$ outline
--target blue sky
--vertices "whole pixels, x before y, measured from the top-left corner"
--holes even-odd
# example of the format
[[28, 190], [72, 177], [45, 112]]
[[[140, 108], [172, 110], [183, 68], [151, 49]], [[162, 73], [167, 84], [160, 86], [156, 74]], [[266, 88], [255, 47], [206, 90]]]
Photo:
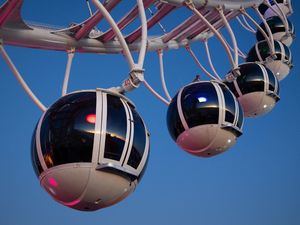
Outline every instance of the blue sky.
[[[233, 148], [227, 152], [214, 158], [204, 159], [192, 156], [179, 149], [169, 136], [165, 121], [167, 108], [150, 94], [143, 86], [128, 95], [145, 121], [151, 133], [151, 153], [148, 167], [144, 177], [135, 192], [119, 204], [99, 211], [89, 213], [72, 210], [57, 203], [41, 188], [32, 168], [30, 157], [30, 141], [35, 124], [41, 115], [39, 110], [24, 93], [4, 62], [0, 58], [0, 103], [0, 134], [2, 159], [0, 166], [0, 191], [1, 195], [0, 208], [0, 225], [37, 224], [103, 224], [108, 225], [116, 224], [147, 225], [158, 224], [253, 225], [300, 225], [300, 179], [299, 170], [300, 160], [299, 143], [300, 135], [299, 98], [300, 71], [299, 44], [297, 39], [292, 48], [295, 66], [291, 73], [281, 84], [281, 100], [271, 114], [255, 119], [246, 119], [244, 126], [244, 134]], [[36, 50], [7, 46], [7, 50], [16, 65], [36, 94], [46, 105], [51, 105], [60, 95], [67, 55], [62, 52]], [[106, 88], [117, 85], [127, 76], [128, 68], [123, 56], [115, 55], [76, 54], [70, 80], [70, 91], [81, 89]], [[89, 15], [84, 1], [62, 1], [54, 0], [41, 2], [35, 1], [24, 1], [23, 16], [27, 20], [66, 26], [71, 22], [79, 22]], [[166, 80], [173, 96], [181, 86], [193, 80], [196, 74], [202, 74], [184, 49], [165, 52]], [[163, 93], [159, 81], [159, 69], [157, 53], [148, 53], [145, 64], [146, 78], [157, 90]], [[220, 44], [213, 38], [211, 42], [213, 59], [220, 75], [225, 74], [231, 67]], [[241, 48], [246, 52], [255, 44], [255, 36], [244, 31], [234, 21], [233, 26]], [[162, 22], [168, 30], [188, 14], [187, 10], [181, 10]], [[201, 42], [192, 45], [201, 61], [206, 64], [205, 54]], [[300, 4], [294, 0], [295, 14], [291, 18], [296, 28], [300, 26], [299, 14]], [[125, 8], [118, 7], [113, 15], [120, 17]], [[98, 27], [103, 29], [108, 26], [103, 23]], [[129, 4], [124, 7], [130, 7], [134, 1], [128, 0]], [[155, 27], [152, 32], [159, 32], [159, 28]]]

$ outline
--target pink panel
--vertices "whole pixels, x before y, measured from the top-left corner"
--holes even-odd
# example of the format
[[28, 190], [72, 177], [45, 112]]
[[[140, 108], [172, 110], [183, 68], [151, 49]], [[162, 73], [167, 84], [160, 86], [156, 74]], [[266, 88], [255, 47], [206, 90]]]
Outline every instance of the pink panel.
[[[87, 20], [85, 24], [83, 24], [82, 28], [75, 34], [75, 38], [76, 40], [80, 40], [81, 38], [86, 37], [93, 28], [103, 19], [103, 16], [98, 10], [94, 15]], [[110, 0], [112, 1], [108, 1], [108, 3], [104, 5], [107, 10], [110, 11], [119, 3], [120, 3], [121, 0]]]
[[[147, 26], [149, 30], [152, 27], [164, 17], [176, 8], [175, 6], [169, 5], [163, 5], [159, 11], [149, 20], [148, 19]], [[126, 41], [129, 43], [131, 43], [140, 38], [142, 30], [140, 26], [139, 28], [126, 37]]]
[[16, 9], [21, 5], [23, 1], [21, 0], [10, 0], [12, 1], [8, 1], [1, 7], [0, 12], [0, 27], [4, 25], [7, 20], [11, 18], [10, 17], [14, 11]]
[[[136, 6], [128, 13], [118, 22], [118, 26], [121, 31], [123, 29], [132, 22], [138, 15], [138, 7]], [[104, 33], [100, 38], [101, 41], [103, 42], [107, 42], [111, 40], [116, 36], [113, 30], [111, 29], [110, 29]], [[144, 0], [144, 8], [146, 9], [156, 0]]]

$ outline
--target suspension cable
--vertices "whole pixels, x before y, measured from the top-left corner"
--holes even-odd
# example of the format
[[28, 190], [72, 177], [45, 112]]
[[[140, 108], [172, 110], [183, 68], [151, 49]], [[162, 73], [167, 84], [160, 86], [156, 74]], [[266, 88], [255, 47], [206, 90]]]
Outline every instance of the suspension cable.
[[[158, 24], [160, 28], [163, 32], [165, 35], [167, 32], [167, 31], [161, 23], [161, 22], [156, 23]], [[155, 15], [154, 14], [154, 13], [149, 7], [148, 10], [151, 16]]]
[[130, 70], [134, 70], [135, 68], [135, 64], [132, 56], [128, 46], [125, 40], [125, 39], [116, 23], [107, 10], [99, 0], [92, 0], [94, 4], [105, 18], [112, 28], [116, 35], [123, 49], [123, 52], [124, 54], [127, 59], [130, 69]]
[[186, 45], [185, 47], [186, 49], [190, 54], [199, 68], [209, 77], [214, 80], [217, 80], [217, 78], [215, 77], [205, 69], [205, 68], [200, 62], [193, 51], [189, 45]]
[[241, 8], [243, 9], [240, 9], [241, 13], [247, 17], [257, 28], [262, 34], [267, 42], [268, 45], [272, 55], [275, 55], [275, 47], [274, 40], [272, 43], [271, 41], [267, 34], [253, 18], [247, 13], [245, 9]]
[[269, 39], [272, 44], [272, 50], [273, 52], [271, 53], [275, 53], [275, 49], [274, 38], [271, 30], [267, 22], [266, 21], [266, 20], [260, 12], [256, 4], [254, 7], [253, 7], [256, 12], [262, 21], [264, 25], [267, 30], [268, 35], [269, 37]]
[[70, 74], [72, 63], [74, 57], [75, 49], [72, 48], [70, 51], [67, 51], [67, 55], [68, 57], [66, 67], [64, 79], [62, 91], [62, 96], [65, 96], [67, 92], [69, 81]]
[[146, 88], [158, 99], [164, 103], [168, 106], [170, 103], [170, 102], [165, 99], [155, 91], [145, 79], [144, 78], [143, 82]]
[[3, 57], [6, 62], [12, 71], [15, 77], [21, 85], [27, 94], [36, 105], [37, 105], [44, 113], [47, 109], [35, 95], [24, 80], [19, 72], [12, 61], [2, 45], [1, 43], [0, 45], [0, 50]]
[[148, 33], [147, 24], [147, 20], [145, 12], [144, 3], [143, 5], [143, 0], [137, 0], [137, 3], [140, 17], [142, 30], [141, 39], [141, 44], [138, 61], [138, 65], [141, 70], [143, 67], [144, 62], [147, 48], [147, 39]]
[[274, 12], [281, 20], [283, 23], [285, 27], [286, 33], [287, 35], [291, 34], [289, 32], [290, 29], [288, 21], [286, 16], [283, 11], [278, 4], [276, 0], [274, 0], [274, 2], [277, 7], [279, 11], [279, 12], [274, 9], [270, 3], [266, 0], [264, 2], [265, 6], [266, 4], [270, 9], [270, 10]]
[[[252, 27], [251, 28], [249, 24], [249, 27], [246, 23], [244, 24], [238, 16], [236, 18], [239, 23], [243, 28], [252, 33], [256, 33], [256, 32]], [[245, 18], [245, 17], [246, 16], [242, 15], [243, 20], [246, 21]]]
[[211, 55], [209, 48], [208, 40], [206, 39], [204, 42], [205, 47], [207, 56], [209, 63], [210, 66], [215, 76], [220, 80], [221, 80], [221, 79], [216, 70], [212, 62]]
[[86, 0], [87, 6], [91, 17], [93, 15], [89, 1], [90, 0]]
[[223, 8], [222, 7], [218, 7], [218, 9], [216, 10], [218, 10], [225, 25], [227, 29], [229, 34], [230, 34], [230, 36], [233, 46], [234, 51], [234, 55], [235, 67], [233, 68], [237, 68], [239, 63], [238, 46], [236, 38], [234, 33], [227, 19], [224, 14]]
[[186, 6], [198, 16], [210, 29], [217, 37], [218, 38], [225, 49], [228, 56], [231, 64], [234, 69], [238, 67], [237, 66], [234, 60], [230, 50], [225, 41], [224, 40], [224, 39], [218, 30], [202, 15], [196, 8], [192, 0], [186, 0]]
[[[241, 58], [246, 59], [247, 57], [245, 53], [243, 52], [241, 52], [243, 51], [238, 48], [238, 53]], [[234, 49], [230, 46], [228, 42], [226, 41], [228, 46], [233, 53]]]
[[244, 22], [249, 28], [250, 29], [254, 31], [255, 33], [256, 31], [248, 22], [244, 15], [242, 15], [242, 18]]
[[164, 70], [163, 57], [163, 50], [161, 49], [157, 51], [159, 59], [160, 71], [161, 85], [162, 83], [163, 90], [166, 96], [169, 101], [172, 99], [169, 93], [168, 89], [166, 85], [165, 78]]

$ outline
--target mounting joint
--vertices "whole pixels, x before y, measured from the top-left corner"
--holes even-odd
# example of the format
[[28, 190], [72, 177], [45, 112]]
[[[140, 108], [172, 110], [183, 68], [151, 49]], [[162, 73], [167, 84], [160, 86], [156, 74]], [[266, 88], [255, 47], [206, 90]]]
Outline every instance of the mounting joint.
[[124, 92], [132, 91], [133, 90], [139, 87], [140, 83], [144, 81], [144, 69], [142, 69], [137, 67], [133, 69], [132, 69], [129, 74], [129, 78], [125, 80], [122, 84], [122, 88]]
[[230, 73], [226, 75], [225, 80], [229, 82], [234, 82], [232, 81], [236, 80], [237, 77], [241, 76], [240, 68], [239, 67], [235, 67], [237, 68], [232, 69]]

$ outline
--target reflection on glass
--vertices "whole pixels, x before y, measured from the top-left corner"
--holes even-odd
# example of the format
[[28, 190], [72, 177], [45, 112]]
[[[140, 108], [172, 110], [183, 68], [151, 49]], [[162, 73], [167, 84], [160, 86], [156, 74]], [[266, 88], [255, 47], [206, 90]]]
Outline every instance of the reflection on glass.
[[146, 135], [145, 128], [144, 124], [142, 120], [138, 114], [135, 110], [136, 109], [131, 108], [132, 113], [133, 117], [134, 127], [134, 133], [133, 144], [132, 148], [128, 162], [128, 165], [132, 166], [133, 168], [137, 169], [141, 161], [145, 150], [146, 140]]
[[221, 89], [222, 89], [225, 101], [225, 120], [226, 122], [233, 123], [235, 118], [235, 97], [233, 95], [226, 86], [222, 85], [220, 85]]
[[[182, 92], [181, 104], [184, 116], [189, 127], [190, 128], [200, 125], [209, 124], [218, 124], [219, 112], [219, 106], [218, 97], [215, 88], [212, 83], [206, 82], [208, 83], [195, 83], [191, 85], [186, 87]], [[198, 97], [207, 99], [205, 102], [199, 102]]]
[[182, 124], [178, 113], [177, 102], [177, 95], [176, 95], [171, 102], [168, 108], [167, 115], [167, 124], [169, 132], [173, 140], [176, 141], [178, 137], [184, 130], [184, 128]]
[[255, 92], [263, 92], [264, 90], [265, 85], [265, 81], [261, 67], [257, 64], [246, 64], [240, 67], [240, 71], [242, 75], [237, 78], [237, 82], [242, 94], [245, 94]]
[[239, 129], [242, 129], [244, 116], [243, 110], [240, 104], [238, 104], [239, 108], [239, 115], [238, 119], [237, 126]]
[[95, 124], [88, 123], [86, 120], [86, 116], [90, 114], [95, 114], [96, 106], [96, 92], [82, 92], [68, 95], [57, 101], [47, 112], [44, 118], [41, 128], [41, 136], [40, 134], [42, 152], [44, 157], [45, 162], [48, 168], [62, 164], [78, 162], [91, 162], [95, 129]]
[[36, 128], [38, 127], [36, 127], [33, 134], [31, 142], [31, 158], [33, 167], [36, 175], [39, 176], [43, 171], [40, 161], [38, 157], [38, 155], [36, 145]]
[[107, 95], [107, 118], [106, 137], [104, 155], [105, 158], [111, 159], [119, 161], [123, 152], [124, 144], [125, 146], [127, 127], [127, 118], [124, 106], [120, 99], [118, 97], [110, 95]]

